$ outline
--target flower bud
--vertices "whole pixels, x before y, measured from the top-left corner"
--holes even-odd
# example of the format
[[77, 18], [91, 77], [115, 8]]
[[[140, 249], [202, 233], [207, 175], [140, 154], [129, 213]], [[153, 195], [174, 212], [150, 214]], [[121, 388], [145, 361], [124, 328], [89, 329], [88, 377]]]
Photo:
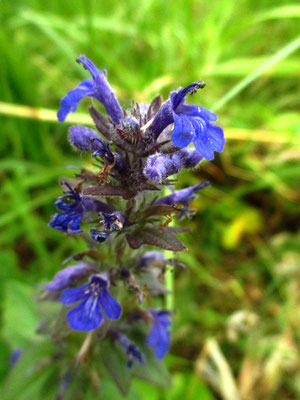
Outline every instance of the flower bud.
[[162, 154], [158, 153], [148, 157], [144, 171], [144, 175], [153, 180], [161, 182], [161, 181], [169, 176], [174, 174], [180, 171], [181, 167], [181, 162], [179, 157], [177, 155], [174, 159]]
[[74, 146], [80, 150], [87, 151], [107, 151], [108, 143], [104, 140], [94, 131], [88, 128], [80, 126], [72, 126], [69, 131], [69, 137], [71, 142]]

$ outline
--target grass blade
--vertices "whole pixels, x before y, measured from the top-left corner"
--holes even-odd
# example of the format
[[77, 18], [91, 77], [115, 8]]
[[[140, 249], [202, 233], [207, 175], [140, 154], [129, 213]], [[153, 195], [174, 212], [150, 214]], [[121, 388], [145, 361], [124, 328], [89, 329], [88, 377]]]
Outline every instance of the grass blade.
[[268, 61], [263, 64], [241, 81], [235, 86], [224, 96], [212, 107], [213, 111], [217, 111], [221, 108], [244, 89], [258, 78], [268, 69], [272, 67], [291, 54], [297, 50], [300, 46], [300, 36], [299, 36], [272, 56]]

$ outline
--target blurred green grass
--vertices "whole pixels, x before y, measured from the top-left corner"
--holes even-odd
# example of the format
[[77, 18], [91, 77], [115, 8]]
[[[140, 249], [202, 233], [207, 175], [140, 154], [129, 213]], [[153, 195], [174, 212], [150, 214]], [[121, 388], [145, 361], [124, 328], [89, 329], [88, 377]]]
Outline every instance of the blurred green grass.
[[[79, 54], [86, 54], [100, 67], [105, 67], [122, 103], [129, 107], [131, 100], [148, 101], [159, 92], [166, 98], [170, 90], [198, 79], [204, 79], [208, 86], [192, 100], [210, 109], [217, 108], [220, 123], [224, 128], [250, 129], [255, 138], [264, 130], [272, 132], [274, 141], [238, 140], [228, 140], [223, 154], [195, 171], [181, 174], [178, 187], [195, 184], [201, 179], [209, 179], [213, 184], [193, 203], [198, 215], [185, 223], [192, 230], [185, 240], [189, 251], [179, 257], [190, 266], [188, 273], [176, 272], [174, 301], [176, 312], [171, 354], [167, 359], [173, 378], [173, 388], [167, 392], [136, 382], [129, 399], [180, 399], [216, 399], [235, 400], [237, 391], [241, 399], [300, 399], [299, 336], [299, 207], [299, 147], [300, 123], [297, 111], [299, 107], [299, 5], [287, 1], [215, 0], [183, 0], [167, 3], [157, 0], [99, 2], [78, 0], [61, 1], [53, 0], [46, 5], [37, 0], [1, 1], [0, 56], [0, 102], [53, 110], [58, 108], [60, 98], [87, 74], [74, 61]], [[1, 248], [0, 299], [2, 309], [0, 341], [0, 382], [8, 378], [7, 358], [11, 349], [29, 344], [38, 317], [33, 294], [38, 284], [47, 280], [58, 270], [62, 260], [84, 245], [47, 227], [50, 215], [54, 212], [53, 200], [61, 193], [57, 178], [73, 173], [64, 169], [65, 165], [83, 164], [88, 160], [73, 153], [66, 139], [67, 125], [9, 115], [1, 114], [0, 169], [1, 189], [0, 244]], [[105, 398], [118, 398], [112, 387], [104, 387]], [[89, 100], [78, 108], [82, 113]], [[278, 137], [286, 137], [281, 144]]]

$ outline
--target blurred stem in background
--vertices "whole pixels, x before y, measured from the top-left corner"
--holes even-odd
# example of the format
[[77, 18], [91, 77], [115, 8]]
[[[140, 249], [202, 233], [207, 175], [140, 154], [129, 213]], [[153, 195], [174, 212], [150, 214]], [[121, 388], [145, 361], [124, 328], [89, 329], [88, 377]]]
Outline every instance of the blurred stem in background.
[[[251, 141], [258, 142], [283, 143], [300, 144], [300, 138], [287, 132], [274, 132], [267, 130], [257, 130], [238, 128], [225, 128], [225, 133], [226, 139], [234, 140]], [[13, 104], [0, 102], [0, 114], [7, 116], [18, 118], [32, 119], [34, 120], [58, 123], [57, 118], [56, 111], [42, 108], [37, 108]], [[88, 114], [81, 113], [77, 113], [69, 116], [65, 124], [81, 124], [93, 126], [93, 122]]]

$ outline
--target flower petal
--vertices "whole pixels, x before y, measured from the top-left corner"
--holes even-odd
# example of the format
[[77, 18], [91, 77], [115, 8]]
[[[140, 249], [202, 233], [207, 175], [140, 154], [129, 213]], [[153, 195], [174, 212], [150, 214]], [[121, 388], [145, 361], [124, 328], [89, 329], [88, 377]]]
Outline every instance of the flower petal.
[[127, 364], [128, 368], [132, 368], [133, 364], [133, 362], [137, 362], [141, 364], [145, 362], [145, 356], [140, 350], [134, 343], [130, 341], [126, 335], [118, 331], [114, 331], [114, 334], [116, 339], [125, 350], [128, 358]]
[[172, 107], [171, 101], [170, 99], [163, 103], [163, 104], [154, 118], [148, 129], [151, 134], [156, 139], [165, 128], [169, 125], [174, 122], [173, 112]]
[[167, 311], [162, 310], [158, 311], [157, 310], [153, 310], [152, 313], [157, 316], [155, 317], [160, 321], [158, 322], [166, 327], [169, 326], [171, 326], [170, 315], [171, 314]]
[[208, 121], [216, 122], [217, 120], [217, 115], [212, 112], [208, 110], [201, 106], [197, 105], [185, 104], [181, 104], [176, 110], [177, 115], [178, 114], [183, 114], [191, 116], [198, 117], [202, 118]]
[[91, 129], [81, 126], [72, 126], [69, 131], [69, 137], [72, 144], [80, 150], [86, 151], [99, 150], [106, 150], [108, 146], [105, 140], [102, 139], [96, 132]]
[[170, 342], [170, 335], [166, 326], [160, 323], [160, 321], [154, 323], [151, 331], [146, 341], [146, 342], [149, 346], [155, 350], [156, 357], [159, 359], [162, 359], [168, 351]]
[[69, 227], [68, 232], [71, 233], [79, 233], [84, 231], [80, 228], [80, 223], [83, 216], [83, 213], [75, 216], [74, 215], [72, 222]]
[[178, 92], [174, 92], [171, 94], [171, 98], [173, 109], [173, 110], [177, 112], [177, 107], [184, 101], [187, 94], [189, 93], [193, 93], [199, 89], [201, 83], [203, 82], [193, 82], [193, 83], [184, 88], [181, 88]]
[[139, 263], [139, 267], [142, 268], [146, 268], [152, 265], [152, 264], [155, 266], [164, 266], [166, 262], [165, 254], [163, 252], [159, 251], [147, 251], [149, 252], [145, 252], [140, 258]]
[[64, 213], [60, 214], [55, 214], [50, 221], [48, 225], [54, 229], [56, 229], [60, 230], [64, 232], [67, 232], [68, 227], [70, 220], [68, 216]]
[[67, 267], [57, 273], [54, 277], [52, 281], [48, 283], [44, 286], [46, 290], [51, 291], [59, 291], [69, 286], [74, 282], [79, 279], [84, 277], [94, 271], [93, 265], [84, 262], [80, 262], [76, 265]]
[[85, 284], [85, 285], [79, 287], [73, 288], [71, 288], [64, 290], [61, 296], [61, 300], [64, 304], [69, 305], [67, 304], [72, 304], [80, 300], [85, 298], [87, 295], [86, 291], [89, 290], [89, 284]]
[[171, 194], [167, 196], [158, 199], [152, 204], [157, 205], [164, 204], [169, 205], [173, 205], [177, 203], [186, 204], [188, 204], [190, 200], [194, 199], [195, 197], [194, 192], [204, 188], [208, 186], [209, 182], [208, 181], [204, 181], [203, 183], [175, 191]]
[[222, 152], [224, 147], [225, 141], [223, 129], [219, 126], [211, 124], [208, 124], [208, 137], [209, 135], [210, 142], [214, 147], [214, 151], [221, 152]]
[[171, 135], [172, 135], [172, 140], [175, 146], [182, 148], [188, 146], [194, 138], [195, 134], [195, 131], [190, 117], [188, 117], [181, 115], [174, 114], [174, 128]]
[[76, 61], [84, 66], [85, 69], [89, 71], [94, 81], [98, 78], [98, 76], [100, 73], [99, 69], [96, 66], [88, 57], [84, 56], [80, 56]]
[[70, 325], [74, 330], [89, 331], [97, 328], [101, 324], [103, 317], [100, 310], [98, 297], [92, 294], [76, 307], [70, 311], [67, 316], [68, 321]]
[[124, 117], [124, 114], [115, 95], [106, 78], [106, 71], [104, 70], [99, 71], [95, 64], [85, 56], [82, 56], [77, 59], [77, 61], [82, 63], [86, 69], [88, 69], [91, 74], [93, 78], [94, 83], [93, 92], [90, 96], [94, 97], [101, 102], [104, 106], [108, 115], [110, 116], [115, 123], [119, 123]]
[[200, 123], [200, 118], [194, 118], [193, 123], [196, 133], [193, 142], [197, 150], [205, 159], [210, 160], [214, 159], [214, 151], [221, 152], [223, 149], [225, 141], [223, 131], [219, 126], [216, 126], [209, 123], [205, 124], [203, 120]]
[[[49, 226], [53, 228], [53, 229], [57, 229], [63, 231], [63, 232], [78, 233], [83, 232], [79, 225], [82, 217], [82, 214], [77, 215], [73, 212], [72, 212], [67, 211], [60, 214], [55, 214], [49, 223]], [[72, 223], [70, 222], [73, 221]]]
[[85, 195], [81, 196], [81, 202], [83, 209], [84, 212], [92, 211], [97, 212], [105, 212], [109, 213], [113, 212], [113, 208], [108, 205], [105, 203], [99, 200], [89, 196], [83, 196]]
[[77, 110], [77, 106], [81, 99], [87, 96], [90, 96], [93, 90], [93, 79], [89, 79], [83, 81], [74, 89], [69, 92], [66, 96], [61, 99], [61, 106], [57, 113], [58, 121], [63, 122], [69, 113]]
[[122, 309], [119, 303], [111, 296], [109, 292], [106, 288], [102, 288], [100, 291], [99, 296], [99, 301], [107, 317], [111, 319], [119, 319], [121, 315]]

